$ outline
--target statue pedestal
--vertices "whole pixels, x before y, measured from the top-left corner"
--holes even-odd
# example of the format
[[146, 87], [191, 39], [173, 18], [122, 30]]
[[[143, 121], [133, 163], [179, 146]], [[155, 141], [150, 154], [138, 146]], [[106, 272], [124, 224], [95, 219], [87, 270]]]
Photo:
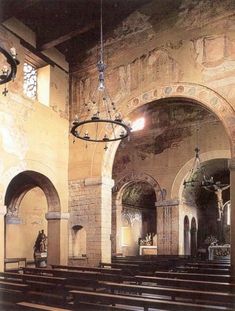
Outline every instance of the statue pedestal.
[[36, 267], [46, 267], [47, 265], [47, 252], [35, 252], [34, 255], [35, 263]]

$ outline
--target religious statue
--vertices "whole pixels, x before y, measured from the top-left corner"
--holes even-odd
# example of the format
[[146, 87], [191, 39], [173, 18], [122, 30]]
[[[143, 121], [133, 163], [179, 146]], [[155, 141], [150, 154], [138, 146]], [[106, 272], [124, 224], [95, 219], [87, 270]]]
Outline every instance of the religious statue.
[[144, 245], [147, 246], [145, 245], [149, 246], [153, 245], [153, 239], [152, 239], [154, 234], [150, 233], [147, 233], [145, 237], [146, 238], [140, 239], [139, 240], [139, 245], [142, 246]]
[[44, 230], [40, 231], [39, 231], [34, 247], [34, 253], [43, 253], [47, 251], [47, 238], [44, 232]]
[[221, 182], [217, 182], [214, 184], [209, 185], [205, 185], [202, 187], [208, 191], [213, 192], [214, 192], [217, 198], [217, 202], [218, 212], [219, 216], [217, 220], [220, 222], [223, 214], [223, 207], [224, 207], [223, 203], [222, 192], [230, 187], [230, 185], [228, 184], [221, 184]]

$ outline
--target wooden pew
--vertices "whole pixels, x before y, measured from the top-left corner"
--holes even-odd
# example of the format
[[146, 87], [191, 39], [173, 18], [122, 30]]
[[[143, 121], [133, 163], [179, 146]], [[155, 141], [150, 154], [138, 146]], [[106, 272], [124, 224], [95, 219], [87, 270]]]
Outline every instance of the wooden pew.
[[27, 284], [22, 284], [19, 280], [19, 283], [10, 281], [6, 279], [0, 278], [0, 310], [4, 310], [14, 311], [19, 309], [15, 307], [15, 303], [20, 301], [20, 300], [24, 299], [26, 293], [29, 287]]
[[4, 290], [8, 291], [9, 290], [15, 292], [19, 291], [21, 293], [25, 292], [28, 288], [29, 288], [27, 284], [22, 284], [21, 282], [17, 283], [18, 282], [12, 282], [9, 280], [4, 279], [0, 278], [0, 287], [1, 291], [3, 290], [4, 292]]
[[179, 266], [174, 269], [176, 271], [195, 273], [200, 273], [213, 274], [228, 275], [229, 277], [230, 273], [230, 269], [220, 268], [205, 268], [195, 267], [183, 266]]
[[[151, 308], [157, 308], [162, 310], [187, 311], [215, 311], [220, 310], [220, 311], [224, 310], [231, 311], [235, 309], [228, 307], [197, 304], [182, 302], [166, 300], [162, 300], [136, 296], [118, 295], [114, 294], [97, 292], [73, 290], [69, 292], [74, 296], [74, 305], [78, 307], [80, 302], [94, 302], [99, 302], [103, 304], [101, 310], [109, 310], [105, 308], [105, 304], [110, 305], [117, 304], [134, 306], [143, 307], [144, 311], [148, 311], [150, 307]], [[95, 305], [92, 310], [96, 310], [96, 306]], [[99, 304], [97, 303], [97, 307], [99, 308]]]
[[51, 306], [45, 303], [41, 304], [34, 303], [25, 301], [20, 302], [16, 303], [16, 305], [19, 309], [20, 310], [38, 311], [40, 310], [47, 311], [71, 311], [71, 309], [62, 307], [55, 306]]
[[229, 293], [214, 292], [193, 290], [175, 288], [171, 287], [153, 286], [136, 285], [124, 284], [109, 282], [100, 282], [100, 285], [102, 285], [106, 288], [110, 289], [113, 294], [116, 291], [126, 292], [130, 293], [141, 294], [145, 293], [153, 295], [170, 296], [173, 301], [176, 298], [187, 299], [193, 301], [208, 301], [212, 304], [219, 305], [223, 304], [233, 306], [235, 307], [235, 294]]
[[66, 278], [49, 276], [39, 275], [30, 274], [26, 274], [6, 272], [0, 272], [0, 277], [4, 279], [5, 280], [7, 279], [19, 281], [20, 280], [24, 283], [29, 283], [34, 284], [32, 283], [39, 284], [44, 284], [44, 282], [47, 286], [51, 285], [55, 287], [55, 285], [61, 286], [65, 286]]
[[[4, 271], [19, 271], [22, 266], [21, 267], [21, 263], [23, 263], [23, 267], [26, 267], [26, 258], [5, 258], [4, 261]], [[17, 264], [17, 268], [7, 268], [8, 263], [9, 264], [12, 264], [15, 263]]]
[[115, 274], [120, 274], [124, 271], [122, 269], [114, 268], [109, 268], [95, 267], [77, 266], [58, 265], [57, 265], [51, 265], [52, 269], [70, 270], [84, 271], [88, 271], [101, 272]]
[[197, 273], [184, 272], [164, 271], [155, 271], [154, 275], [158, 277], [175, 278], [179, 279], [194, 280], [205, 281], [218, 282], [222, 282], [229, 283], [233, 280], [231, 276], [227, 275], [217, 275], [213, 274]]
[[100, 265], [100, 267], [108, 267], [122, 269], [137, 269], [139, 268], [139, 264], [137, 263], [110, 263], [101, 262]]
[[185, 264], [186, 266], [202, 268], [217, 268], [230, 269], [231, 267], [231, 265], [226, 263], [227, 264], [223, 263], [217, 263], [203, 262], [205, 263], [199, 262], [186, 262]]
[[161, 277], [147, 276], [137, 275], [136, 274], [135, 279], [139, 284], [146, 283], [151, 283], [159, 285], [167, 286], [184, 288], [188, 289], [201, 290], [215, 291], [224, 292], [228, 292], [235, 293], [235, 285], [234, 283], [214, 282], [205, 281], [193, 280], [180, 279], [172, 278]]
[[[66, 287], [66, 278], [41, 275], [22, 274], [20, 273], [0, 272], [0, 280], [3, 282], [10, 282], [18, 286], [22, 285], [23, 286], [27, 286], [24, 292], [25, 298], [26, 296], [28, 300], [37, 299], [41, 300], [43, 296], [47, 301], [62, 304], [66, 301], [67, 292]], [[28, 268], [23, 268], [26, 269]]]
[[134, 277], [124, 274], [125, 275], [119, 274], [113, 274], [101, 272], [89, 271], [64, 270], [58, 269], [53, 269], [33, 268], [23, 268], [23, 272], [27, 274], [28, 273], [40, 275], [47, 275], [65, 278], [67, 279], [67, 284], [82, 285], [86, 285], [91, 286], [95, 288], [98, 281], [114, 281], [118, 282], [129, 281], [134, 281]]

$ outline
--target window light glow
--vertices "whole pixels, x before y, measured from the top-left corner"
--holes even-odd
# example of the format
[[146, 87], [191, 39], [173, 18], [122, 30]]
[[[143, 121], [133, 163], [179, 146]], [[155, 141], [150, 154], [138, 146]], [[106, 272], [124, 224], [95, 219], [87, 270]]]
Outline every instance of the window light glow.
[[132, 132], [142, 130], [144, 128], [145, 124], [145, 119], [146, 118], [143, 117], [139, 118], [134, 121], [133, 122], [131, 126], [132, 130]]

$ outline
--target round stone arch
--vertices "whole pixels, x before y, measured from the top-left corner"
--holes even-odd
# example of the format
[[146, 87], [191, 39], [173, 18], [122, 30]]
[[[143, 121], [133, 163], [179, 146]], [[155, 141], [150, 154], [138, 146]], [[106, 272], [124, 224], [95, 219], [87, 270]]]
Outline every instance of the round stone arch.
[[44, 193], [46, 197], [48, 205], [48, 212], [56, 211], [59, 212], [61, 208], [60, 207], [60, 201], [58, 193], [55, 187], [51, 181], [48, 177], [36, 171], [27, 170], [21, 172], [15, 176], [13, 178], [9, 183], [6, 190], [5, 199], [5, 204], [8, 209], [17, 209], [22, 199], [26, 193], [30, 190], [35, 187], [39, 187]]
[[[197, 84], [183, 82], [185, 83], [174, 83], [167, 85], [163, 85], [141, 93], [122, 103], [120, 110], [123, 115], [128, 117], [134, 110], [146, 104], [162, 99], [177, 99], [181, 98], [187, 101], [193, 102], [207, 109], [216, 115], [223, 125], [230, 141], [231, 157], [235, 158], [235, 111], [228, 101], [215, 91], [205, 86]], [[105, 152], [102, 164], [102, 174], [111, 178], [112, 167], [116, 151], [120, 142], [109, 143], [109, 149]]]
[[128, 174], [123, 177], [117, 182], [113, 188], [112, 195], [112, 250], [112, 254], [121, 253], [121, 235], [122, 213], [122, 199], [124, 191], [128, 186], [137, 182], [146, 182], [154, 189], [156, 197], [156, 201], [161, 202], [164, 198], [164, 191], [159, 184], [152, 176], [147, 174], [143, 172], [133, 172]]
[[[171, 197], [172, 199], [179, 198], [181, 199], [182, 194], [183, 190], [183, 182], [188, 173], [192, 167], [194, 159], [195, 158], [192, 158], [184, 164], [181, 168], [176, 175], [176, 176], [172, 185], [171, 192]], [[214, 151], [203, 152], [205, 153], [200, 153], [201, 163], [211, 160], [224, 158], [225, 159], [230, 159], [231, 155], [229, 150], [212, 150]]]
[[118, 181], [117, 182], [113, 188], [113, 195], [115, 198], [116, 204], [121, 205], [122, 203], [122, 198], [125, 188], [131, 184], [138, 182], [145, 182], [151, 185], [155, 192], [157, 201], [159, 201], [163, 200], [164, 194], [158, 182], [150, 175], [143, 172], [133, 172], [128, 174], [123, 177]]
[[[10, 216], [12, 214], [9, 208], [14, 211], [19, 206], [22, 199], [27, 192], [35, 187], [39, 187], [44, 193], [47, 201], [48, 209], [45, 217], [47, 221], [48, 249], [48, 253], [47, 260], [48, 264], [52, 264], [67, 263], [68, 253], [68, 248], [67, 222], [69, 217], [68, 213], [61, 212], [61, 201], [58, 192], [50, 178], [39, 172], [31, 170], [23, 170], [19, 172], [20, 168], [19, 168], [5, 177], [13, 176], [13, 177], [8, 184], [5, 191], [5, 196], [4, 203], [7, 208], [7, 212], [10, 212]], [[2, 244], [4, 248], [5, 233], [1, 240]], [[5, 253], [2, 248], [0, 252]], [[64, 235], [60, 234], [63, 230]]]

